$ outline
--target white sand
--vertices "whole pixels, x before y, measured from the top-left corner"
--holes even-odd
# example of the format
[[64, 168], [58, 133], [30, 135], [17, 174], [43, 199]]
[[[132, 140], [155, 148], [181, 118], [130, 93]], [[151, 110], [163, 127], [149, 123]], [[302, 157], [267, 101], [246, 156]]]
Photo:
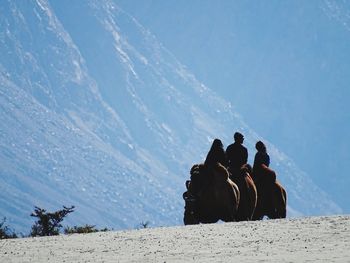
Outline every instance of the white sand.
[[255, 222], [228, 223], [160, 228], [87, 234], [64, 235], [55, 237], [27, 238], [0, 241], [0, 262], [138, 262], [309, 262], [350, 262], [350, 216], [332, 216], [330, 217], [314, 217], [279, 220], [267, 220]]

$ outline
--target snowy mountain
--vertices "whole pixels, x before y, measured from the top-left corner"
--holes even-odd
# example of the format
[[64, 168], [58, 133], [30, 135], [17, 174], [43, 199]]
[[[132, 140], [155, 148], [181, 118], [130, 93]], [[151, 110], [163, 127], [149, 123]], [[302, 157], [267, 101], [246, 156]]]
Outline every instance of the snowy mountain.
[[291, 0], [281, 1], [261, 1], [252, 5], [250, 1], [221, 1], [199, 0], [153, 1], [117, 0], [118, 4], [152, 32], [201, 82], [232, 103], [244, 118], [245, 122], [261, 136], [273, 142], [309, 174], [313, 181], [324, 189], [342, 208], [345, 213], [350, 213], [349, 193], [350, 177], [344, 172], [350, 169], [349, 155], [350, 141], [350, 110], [349, 106], [350, 94], [349, 86], [350, 36], [349, 32], [350, 18], [350, 1], [340, 0], [300, 1]]
[[[112, 1], [86, 1], [82, 2], [48, 1], [43, 0], [14, 2], [9, 0], [0, 5], [0, 95], [1, 104], [0, 119], [1, 123], [0, 142], [0, 216], [6, 216], [10, 225], [21, 231], [27, 232], [31, 224], [30, 214], [35, 205], [50, 210], [57, 210], [63, 205], [76, 205], [76, 211], [66, 221], [72, 224], [92, 224], [117, 228], [133, 228], [141, 222], [150, 221], [152, 226], [182, 224], [184, 182], [189, 176], [189, 170], [194, 163], [202, 162], [214, 138], [221, 138], [226, 145], [231, 143], [234, 131], [239, 130], [244, 133], [251, 158], [253, 157], [255, 141], [262, 138], [246, 125], [234, 106], [220, 97], [202, 83], [165, 48], [158, 42], [156, 38], [133, 17], [124, 12]], [[341, 213], [341, 209], [288, 157], [268, 142], [272, 164], [289, 194], [289, 216]]]

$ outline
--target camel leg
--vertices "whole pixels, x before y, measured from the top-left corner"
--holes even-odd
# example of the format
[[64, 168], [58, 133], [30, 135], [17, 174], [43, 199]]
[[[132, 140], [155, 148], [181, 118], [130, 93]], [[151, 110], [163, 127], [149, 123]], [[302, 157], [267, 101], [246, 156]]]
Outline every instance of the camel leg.
[[261, 201], [259, 201], [259, 196], [258, 199], [256, 207], [252, 217], [253, 222], [254, 221], [258, 220], [262, 220], [264, 215], [262, 207]]
[[199, 224], [200, 223], [198, 219], [195, 216], [193, 212], [194, 211], [186, 210], [185, 209], [184, 216], [184, 224], [187, 225]]
[[286, 193], [284, 189], [279, 187], [276, 185], [275, 189], [274, 204], [273, 218], [286, 218]]
[[183, 218], [185, 226], [186, 225], [199, 224], [200, 222], [196, 215], [197, 214], [199, 214], [195, 212], [198, 210], [197, 207], [198, 204], [196, 203], [198, 202], [195, 198], [191, 197], [189, 197], [185, 194], [188, 192], [185, 192], [184, 195], [185, 204], [184, 219]]
[[283, 197], [280, 209], [280, 218], [286, 218], [287, 211], [286, 210], [287, 200], [286, 191], [284, 189], [280, 189], [282, 190], [282, 195]]

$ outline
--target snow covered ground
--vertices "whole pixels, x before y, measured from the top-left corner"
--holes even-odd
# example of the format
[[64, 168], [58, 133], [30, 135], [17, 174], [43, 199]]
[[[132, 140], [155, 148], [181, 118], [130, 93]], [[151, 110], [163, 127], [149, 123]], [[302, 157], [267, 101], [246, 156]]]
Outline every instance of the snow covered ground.
[[0, 241], [0, 257], [2, 262], [140, 262], [292, 262], [350, 262], [350, 215], [345, 216], [309, 217], [295, 219], [273, 220], [267, 220], [255, 222], [247, 222], [153, 228], [137, 230], [84, 234], [64, 235], [55, 237], [29, 238]]

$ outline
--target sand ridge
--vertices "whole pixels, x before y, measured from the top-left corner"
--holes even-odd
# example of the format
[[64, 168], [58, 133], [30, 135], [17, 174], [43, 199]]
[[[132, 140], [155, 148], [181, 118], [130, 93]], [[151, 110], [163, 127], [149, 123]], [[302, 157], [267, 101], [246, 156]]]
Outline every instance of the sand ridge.
[[135, 262], [309, 262], [350, 262], [350, 215], [341, 216], [308, 217], [292, 219], [269, 220], [250, 222], [241, 222], [155, 228], [136, 230], [103, 232], [90, 234], [83, 234], [63, 235], [52, 237], [28, 238], [5, 240], [0, 240], [0, 256], [1, 262]]

